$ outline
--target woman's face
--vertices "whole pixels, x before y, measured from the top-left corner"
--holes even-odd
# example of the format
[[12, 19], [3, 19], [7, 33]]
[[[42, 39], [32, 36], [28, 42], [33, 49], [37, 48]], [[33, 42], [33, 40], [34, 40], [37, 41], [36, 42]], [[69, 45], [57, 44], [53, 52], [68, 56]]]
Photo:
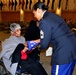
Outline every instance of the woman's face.
[[21, 29], [18, 29], [14, 31], [14, 36], [19, 37], [21, 34]]
[[42, 10], [40, 9], [36, 9], [38, 10], [33, 10], [34, 17], [35, 17], [39, 22], [42, 17]]

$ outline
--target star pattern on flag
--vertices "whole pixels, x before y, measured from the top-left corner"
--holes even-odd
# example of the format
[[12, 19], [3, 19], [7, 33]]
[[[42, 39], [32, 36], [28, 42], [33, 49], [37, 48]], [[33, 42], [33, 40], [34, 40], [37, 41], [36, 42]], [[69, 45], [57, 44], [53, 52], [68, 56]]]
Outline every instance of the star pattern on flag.
[[28, 41], [27, 40], [28, 47], [28, 51], [29, 51], [36, 47], [36, 45], [37, 47], [39, 43], [38, 42]]

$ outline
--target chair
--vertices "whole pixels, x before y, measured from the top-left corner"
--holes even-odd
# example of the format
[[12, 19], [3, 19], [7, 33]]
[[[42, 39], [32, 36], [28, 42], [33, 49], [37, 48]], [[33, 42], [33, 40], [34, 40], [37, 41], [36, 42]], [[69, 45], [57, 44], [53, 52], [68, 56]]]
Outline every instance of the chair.
[[[3, 62], [2, 57], [0, 60], [0, 75], [12, 75], [10, 73], [6, 68]], [[24, 70], [21, 72], [21, 67], [22, 66], [18, 65], [17, 70], [15, 75], [32, 75], [30, 74]], [[0, 41], [0, 44], [2, 44], [2, 41]]]
[[1, 58], [0, 61], [0, 75], [9, 75], [9, 73], [5, 67], [3, 62]]
[[[3, 62], [1, 58], [0, 61], [0, 75], [11, 75], [10, 72], [7, 71], [6, 67], [5, 67]], [[17, 70], [15, 75], [32, 75], [30, 74], [24, 70], [21, 72], [21, 66], [18, 66]]]

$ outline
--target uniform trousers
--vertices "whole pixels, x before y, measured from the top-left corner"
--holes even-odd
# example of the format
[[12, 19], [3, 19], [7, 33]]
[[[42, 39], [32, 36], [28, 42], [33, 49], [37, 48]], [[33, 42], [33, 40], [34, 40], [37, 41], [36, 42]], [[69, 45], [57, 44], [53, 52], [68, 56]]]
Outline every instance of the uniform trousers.
[[76, 61], [74, 61], [68, 64], [58, 65], [53, 65], [52, 68], [51, 75], [72, 75], [75, 65], [75, 63]]

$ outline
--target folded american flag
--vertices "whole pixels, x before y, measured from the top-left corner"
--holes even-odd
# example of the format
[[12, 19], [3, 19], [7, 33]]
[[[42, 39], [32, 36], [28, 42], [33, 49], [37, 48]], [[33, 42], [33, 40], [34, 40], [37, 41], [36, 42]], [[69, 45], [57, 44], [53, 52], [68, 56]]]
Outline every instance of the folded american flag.
[[37, 45], [38, 47], [39, 42], [27, 41], [28, 47], [28, 51], [29, 51], [36, 47]]

